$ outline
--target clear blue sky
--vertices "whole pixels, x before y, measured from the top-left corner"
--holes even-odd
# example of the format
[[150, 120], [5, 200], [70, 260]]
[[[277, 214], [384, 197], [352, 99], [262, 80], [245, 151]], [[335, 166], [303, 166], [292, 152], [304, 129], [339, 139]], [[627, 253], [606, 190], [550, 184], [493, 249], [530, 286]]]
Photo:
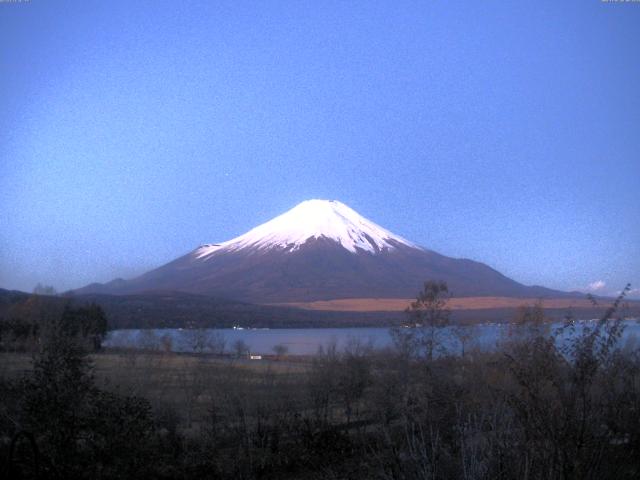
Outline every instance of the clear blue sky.
[[24, 3], [0, 3], [0, 287], [30, 290], [40, 281], [62, 290], [120, 276], [129, 277], [173, 259], [203, 243], [227, 240], [309, 198], [339, 199], [372, 220], [405, 237], [443, 254], [481, 260], [521, 282], [571, 290], [601, 281], [600, 293], [615, 292], [628, 281], [640, 288], [640, 3], [604, 3], [598, 0], [564, 1], [281, 2], [277, 1], [31, 1]]

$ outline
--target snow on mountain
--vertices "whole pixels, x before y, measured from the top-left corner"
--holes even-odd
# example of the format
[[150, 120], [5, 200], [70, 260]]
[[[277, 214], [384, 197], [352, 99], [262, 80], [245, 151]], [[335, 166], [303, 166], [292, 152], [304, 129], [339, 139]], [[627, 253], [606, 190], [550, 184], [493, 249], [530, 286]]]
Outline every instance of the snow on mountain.
[[372, 253], [395, 249], [400, 245], [416, 248], [420, 247], [363, 217], [346, 205], [337, 200], [306, 200], [283, 214], [261, 225], [238, 237], [220, 244], [203, 245], [192, 254], [199, 258], [205, 258], [218, 251], [230, 252], [249, 248], [262, 250], [269, 249], [278, 249], [292, 252], [297, 250], [310, 239], [325, 238], [337, 242], [344, 248], [353, 253], [360, 251]]

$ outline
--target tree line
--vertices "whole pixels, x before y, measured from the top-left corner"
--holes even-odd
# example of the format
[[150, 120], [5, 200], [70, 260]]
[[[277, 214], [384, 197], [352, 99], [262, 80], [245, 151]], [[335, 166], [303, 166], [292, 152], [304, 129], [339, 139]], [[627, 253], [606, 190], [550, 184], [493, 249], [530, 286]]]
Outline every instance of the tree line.
[[0, 351], [35, 351], [43, 341], [52, 325], [57, 325], [62, 329], [60, 334], [75, 338], [75, 340], [86, 344], [91, 350], [96, 351], [100, 349], [108, 328], [107, 318], [101, 306], [93, 302], [83, 305], [73, 305], [68, 301], [57, 301], [53, 302], [48, 298], [35, 295], [22, 302], [18, 303], [5, 311], [0, 318]]

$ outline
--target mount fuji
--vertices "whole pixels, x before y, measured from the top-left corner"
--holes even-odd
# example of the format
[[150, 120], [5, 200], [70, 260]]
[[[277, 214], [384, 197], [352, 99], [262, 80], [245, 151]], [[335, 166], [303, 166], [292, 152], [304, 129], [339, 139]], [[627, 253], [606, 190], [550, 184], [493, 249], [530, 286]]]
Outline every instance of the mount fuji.
[[485, 264], [466, 259], [451, 258], [424, 248], [391, 232], [362, 216], [339, 201], [307, 200], [285, 213], [237, 237], [222, 243], [205, 244], [167, 264], [130, 280], [118, 279], [105, 284], [91, 284], [73, 293], [125, 294], [176, 291], [227, 298], [256, 303], [279, 303], [354, 298], [412, 298], [420, 290], [424, 280], [445, 280], [454, 296], [556, 297], [569, 294], [535, 286], [526, 286], [508, 278]]

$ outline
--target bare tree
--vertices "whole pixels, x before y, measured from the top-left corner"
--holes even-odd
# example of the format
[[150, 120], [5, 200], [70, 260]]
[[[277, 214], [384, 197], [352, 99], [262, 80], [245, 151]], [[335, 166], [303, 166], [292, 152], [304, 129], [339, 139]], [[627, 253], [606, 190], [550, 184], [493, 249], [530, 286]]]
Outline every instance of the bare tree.
[[528, 341], [539, 336], [545, 336], [549, 334], [549, 328], [550, 322], [545, 313], [543, 301], [539, 299], [532, 305], [523, 305], [519, 306], [509, 327], [509, 336], [512, 340], [517, 342], [522, 341]]
[[458, 323], [452, 327], [451, 332], [456, 339], [460, 345], [461, 351], [461, 355], [464, 359], [469, 344], [474, 338], [477, 334], [477, 330], [476, 326], [471, 324], [467, 325], [463, 325]]
[[347, 423], [350, 423], [352, 416], [358, 413], [357, 406], [371, 380], [371, 361], [370, 357], [373, 349], [372, 342], [363, 342], [355, 338], [350, 338], [345, 346], [344, 353], [341, 357], [340, 368], [338, 372], [338, 393], [342, 398], [344, 404]]
[[168, 334], [163, 334], [160, 338], [160, 342], [163, 353], [167, 354], [172, 352], [173, 350], [173, 341], [172, 337]]
[[189, 329], [182, 332], [188, 348], [194, 353], [201, 354], [207, 348], [208, 344], [208, 331], [203, 328], [198, 328], [194, 329]]
[[276, 356], [281, 357], [285, 356], [288, 352], [288, 350], [289, 350], [287, 346], [283, 344], [278, 344], [273, 347], [273, 350], [276, 355]]
[[201, 328], [196, 328], [194, 329], [189, 329], [182, 332], [182, 338], [184, 346], [191, 352], [199, 354], [206, 352], [210, 352], [219, 355], [223, 354], [226, 346], [226, 340], [224, 336], [221, 332], [209, 329]]
[[403, 326], [392, 327], [389, 331], [394, 350], [401, 358], [406, 360], [414, 358], [419, 352], [419, 341], [416, 328], [408, 325]]
[[223, 355], [226, 347], [226, 339], [223, 333], [219, 331], [208, 331], [207, 342], [207, 347], [213, 354], [218, 355]]
[[446, 307], [450, 296], [446, 282], [440, 281], [425, 281], [423, 290], [418, 295], [416, 299], [405, 311], [409, 318], [411, 327], [419, 329], [419, 344], [422, 349], [427, 360], [432, 360], [435, 352], [444, 352], [445, 348], [441, 338], [442, 328], [446, 326], [450, 323], [450, 310]]
[[248, 354], [249, 350], [249, 348], [245, 341], [241, 339], [239, 339], [234, 342], [233, 347], [234, 350], [238, 358]]
[[522, 344], [529, 344], [539, 338], [549, 338], [551, 335], [550, 327], [551, 323], [550, 319], [546, 316], [542, 300], [538, 299], [533, 305], [527, 304], [520, 305], [515, 311], [511, 320], [508, 324], [504, 325], [500, 335], [497, 339], [497, 345], [501, 350], [512, 351]]

